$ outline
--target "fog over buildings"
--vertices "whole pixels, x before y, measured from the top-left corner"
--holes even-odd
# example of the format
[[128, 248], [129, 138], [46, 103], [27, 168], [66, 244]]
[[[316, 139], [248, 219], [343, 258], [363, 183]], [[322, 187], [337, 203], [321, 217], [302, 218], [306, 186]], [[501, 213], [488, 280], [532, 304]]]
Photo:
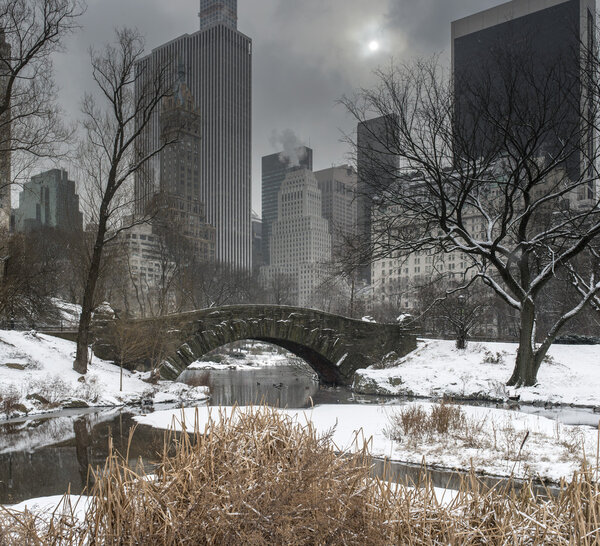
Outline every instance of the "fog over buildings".
[[[370, 85], [374, 81], [372, 70], [387, 64], [392, 55], [396, 62], [440, 52], [449, 66], [450, 58], [450, 21], [498, 4], [497, 0], [423, 0], [416, 2], [409, 0], [338, 0], [293, 2], [289, 0], [238, 0], [238, 29], [253, 39], [252, 209], [261, 214], [261, 156], [280, 151], [281, 147], [272, 143], [272, 133], [293, 129], [301, 142], [317, 151], [314, 168], [318, 170], [349, 162], [348, 146], [340, 140], [343, 134], [355, 131], [355, 122], [336, 101], [344, 94], [350, 94], [355, 88]], [[112, 39], [114, 25], [137, 27], [146, 37], [147, 52], [185, 33], [191, 34], [200, 29], [198, 0], [173, 0], [167, 3], [157, 0], [88, 0], [88, 10], [81, 20], [82, 30], [67, 40], [64, 53], [55, 56], [56, 80], [61, 83], [59, 102], [73, 119], [77, 117], [84, 91], [93, 89], [87, 49], [92, 45], [98, 47]], [[376, 38], [382, 47], [375, 53], [368, 50], [368, 43]]]

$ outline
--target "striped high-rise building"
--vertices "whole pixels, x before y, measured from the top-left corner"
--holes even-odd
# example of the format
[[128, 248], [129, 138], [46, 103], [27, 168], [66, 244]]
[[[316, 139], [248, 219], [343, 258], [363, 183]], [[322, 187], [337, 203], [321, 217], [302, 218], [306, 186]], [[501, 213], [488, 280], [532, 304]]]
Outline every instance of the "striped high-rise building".
[[[216, 228], [215, 259], [230, 266], [251, 269], [251, 84], [252, 40], [237, 30], [237, 0], [200, 0], [200, 30], [192, 34], [185, 34], [155, 49], [139, 62], [138, 94], [165, 64], [173, 67], [171, 78], [175, 78], [175, 67], [180, 63], [186, 67], [186, 79], [200, 117], [200, 149], [198, 161], [199, 177], [198, 200], [205, 204], [206, 221]], [[135, 185], [136, 211], [141, 214], [158, 190], [161, 170], [159, 154], [144, 171], [136, 174]], [[152, 121], [142, 135], [138, 144], [141, 153], [157, 148], [161, 141], [160, 113], [157, 109]], [[194, 169], [193, 165], [180, 162], [179, 169]]]

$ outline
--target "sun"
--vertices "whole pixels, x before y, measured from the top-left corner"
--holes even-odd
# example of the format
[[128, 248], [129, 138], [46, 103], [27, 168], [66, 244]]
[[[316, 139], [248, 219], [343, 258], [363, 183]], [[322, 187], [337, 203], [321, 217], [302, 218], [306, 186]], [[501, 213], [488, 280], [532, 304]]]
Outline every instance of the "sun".
[[378, 41], [374, 40], [372, 40], [368, 45], [369, 49], [371, 52], [375, 52], [379, 50], [380, 45]]

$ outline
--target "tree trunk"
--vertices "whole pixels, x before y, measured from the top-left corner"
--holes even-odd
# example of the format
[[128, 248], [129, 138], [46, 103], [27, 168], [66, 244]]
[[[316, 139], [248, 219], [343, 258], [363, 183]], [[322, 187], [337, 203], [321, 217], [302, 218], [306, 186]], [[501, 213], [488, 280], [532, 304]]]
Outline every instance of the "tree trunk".
[[354, 308], [355, 286], [355, 280], [354, 273], [352, 273], [351, 276], [351, 288], [350, 301], [350, 305], [349, 314], [350, 318], [354, 318]]
[[520, 321], [519, 344], [515, 366], [511, 377], [507, 383], [508, 386], [523, 387], [534, 386], [537, 381], [537, 373], [548, 348], [535, 351], [535, 305], [533, 302], [525, 301], [520, 316]]
[[87, 374], [89, 336], [96, 288], [99, 275], [106, 228], [106, 214], [101, 210], [99, 221], [98, 231], [85, 287], [81, 313], [78, 329], [77, 342], [76, 357], [74, 361], [73, 368], [76, 372], [83, 374]]

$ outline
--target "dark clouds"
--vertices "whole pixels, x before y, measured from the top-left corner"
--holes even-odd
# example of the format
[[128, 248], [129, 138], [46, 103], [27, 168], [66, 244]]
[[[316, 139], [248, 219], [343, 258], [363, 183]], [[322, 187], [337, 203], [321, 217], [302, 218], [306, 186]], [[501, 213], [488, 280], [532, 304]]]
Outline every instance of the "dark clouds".
[[[277, 151], [271, 143], [273, 133], [290, 129], [314, 149], [315, 169], [324, 168], [347, 160], [348, 146], [340, 142], [341, 132], [351, 132], [355, 123], [336, 102], [339, 97], [357, 87], [372, 84], [372, 70], [392, 56], [398, 60], [407, 60], [412, 56], [425, 56], [443, 51], [449, 52], [450, 21], [496, 4], [498, 0], [238, 0], [240, 30], [254, 39], [253, 88], [253, 206], [260, 211], [260, 156]], [[68, 41], [66, 54], [56, 57], [57, 80], [61, 88], [61, 103], [71, 116], [76, 116], [84, 89], [91, 87], [86, 50], [93, 44], [98, 47], [111, 40], [114, 26], [136, 26], [146, 37], [148, 50], [185, 33], [194, 33], [198, 28], [199, 0], [88, 0], [88, 11], [82, 20], [83, 30]], [[367, 44], [373, 39], [380, 41], [381, 49], [377, 54], [368, 54]]]

